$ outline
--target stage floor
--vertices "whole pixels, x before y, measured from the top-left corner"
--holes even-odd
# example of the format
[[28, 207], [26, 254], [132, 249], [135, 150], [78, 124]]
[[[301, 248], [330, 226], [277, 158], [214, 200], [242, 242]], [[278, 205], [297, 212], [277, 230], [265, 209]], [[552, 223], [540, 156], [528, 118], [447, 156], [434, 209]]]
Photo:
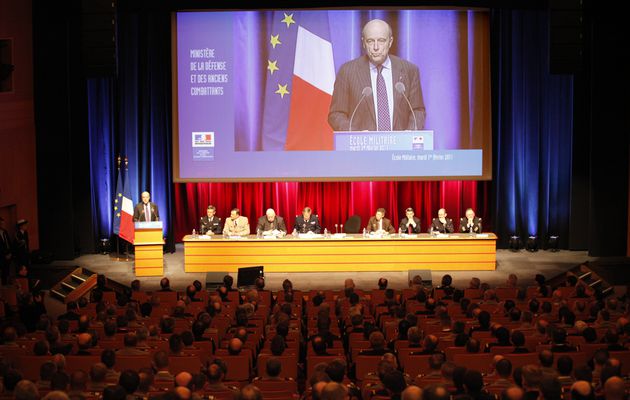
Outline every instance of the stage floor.
[[[477, 277], [493, 286], [502, 284], [510, 273], [515, 273], [519, 278], [519, 284], [533, 284], [534, 274], [541, 273], [549, 279], [585, 261], [594, 261], [598, 259], [589, 257], [586, 251], [564, 251], [554, 252], [546, 251], [530, 252], [523, 250], [516, 252], [505, 250], [496, 250], [497, 266], [495, 271], [424, 271], [421, 275], [424, 280], [432, 279], [434, 284], [438, 283], [444, 274], [449, 273], [453, 276], [455, 286], [467, 286], [471, 277]], [[311, 272], [289, 273], [266, 273], [267, 289], [276, 290], [280, 288], [283, 280], [287, 278], [291, 279], [296, 289], [318, 288], [329, 289], [342, 289], [345, 278], [353, 278], [358, 288], [374, 288], [378, 279], [383, 276], [389, 280], [389, 286], [393, 288], [407, 287], [409, 276], [408, 271], [388, 271], [386, 272], [331, 272], [321, 273]], [[133, 270], [133, 261], [117, 261], [110, 255], [93, 254], [82, 256], [72, 261], [54, 262], [52, 266], [80, 266], [105, 275], [119, 283], [128, 285], [135, 277]], [[172, 287], [180, 291], [195, 280], [206, 282], [206, 273], [184, 273], [184, 253], [182, 244], [177, 244], [175, 253], [164, 254], [164, 275], [170, 279]], [[142, 277], [141, 281], [143, 290], [153, 290], [159, 287], [160, 277]], [[234, 277], [236, 283], [236, 273], [231, 273]]]

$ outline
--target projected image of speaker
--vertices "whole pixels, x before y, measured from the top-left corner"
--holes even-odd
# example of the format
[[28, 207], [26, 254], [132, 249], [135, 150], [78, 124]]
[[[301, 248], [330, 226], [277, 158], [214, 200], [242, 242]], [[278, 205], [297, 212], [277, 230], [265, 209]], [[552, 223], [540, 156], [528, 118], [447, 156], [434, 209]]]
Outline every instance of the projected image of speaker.
[[257, 278], [262, 277], [264, 278], [264, 266], [254, 266], [250, 267], [238, 268], [237, 283], [237, 287], [241, 288], [254, 287]]

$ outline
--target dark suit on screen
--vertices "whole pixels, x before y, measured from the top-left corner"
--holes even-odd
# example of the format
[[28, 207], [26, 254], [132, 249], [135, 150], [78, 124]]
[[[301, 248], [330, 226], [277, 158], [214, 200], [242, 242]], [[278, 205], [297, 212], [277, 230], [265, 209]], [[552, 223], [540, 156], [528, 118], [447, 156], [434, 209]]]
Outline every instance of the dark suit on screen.
[[223, 229], [221, 218], [214, 216], [211, 221], [207, 215], [200, 218], [200, 232], [202, 235], [207, 234], [211, 232], [215, 234], [221, 234]]
[[312, 232], [318, 234], [321, 232], [321, 227], [317, 216], [312, 213], [308, 221], [304, 219], [303, 215], [297, 216], [295, 221], [294, 228], [297, 232], [302, 233]]
[[[143, 222], [147, 221], [145, 213], [145, 205], [142, 201], [135, 206], [134, 210], [133, 221], [136, 222]], [[159, 213], [157, 204], [152, 202], [147, 203], [151, 209], [150, 221], [159, 221]]]
[[443, 224], [439, 219], [440, 218], [434, 218], [432, 221], [432, 226], [431, 224], [432, 229], [434, 232], [445, 233], [453, 233], [454, 231], [454, 225], [452, 219], [448, 218], [445, 219], [447, 223]]
[[[372, 216], [369, 220], [367, 228], [368, 233], [369, 232], [374, 232], [378, 231], [379, 227], [379, 221], [377, 221], [375, 216]], [[395, 229], [392, 224], [390, 220], [386, 218], [382, 218], [382, 229], [387, 232], [391, 234], [395, 233]]]
[[[368, 87], [373, 89], [373, 94], [365, 98], [357, 110], [352, 123], [352, 131], [359, 131], [365, 130], [372, 131], [377, 131], [374, 102], [372, 96], [376, 95], [376, 88], [372, 87], [370, 71], [370, 63], [368, 57], [365, 55], [342, 65], [336, 77], [331, 105], [329, 110], [328, 121], [334, 131], [348, 131], [351, 114], [361, 99], [363, 88]], [[423, 129], [426, 115], [423, 99], [418, 67], [412, 63], [390, 54], [392, 73], [393, 107], [393, 114], [391, 118], [393, 130], [414, 130], [414, 119], [404, 98], [395, 88], [396, 82], [401, 82], [405, 85], [406, 93], [416, 116], [418, 130]]]
[[[420, 219], [414, 216], [413, 220], [415, 223], [415, 227], [411, 224], [412, 232], [410, 233], [414, 233], [416, 234], [421, 233], [420, 220]], [[403, 233], [409, 233], [408, 228], [409, 222], [407, 217], [404, 217], [400, 222], [399, 226], [401, 230], [402, 229]]]

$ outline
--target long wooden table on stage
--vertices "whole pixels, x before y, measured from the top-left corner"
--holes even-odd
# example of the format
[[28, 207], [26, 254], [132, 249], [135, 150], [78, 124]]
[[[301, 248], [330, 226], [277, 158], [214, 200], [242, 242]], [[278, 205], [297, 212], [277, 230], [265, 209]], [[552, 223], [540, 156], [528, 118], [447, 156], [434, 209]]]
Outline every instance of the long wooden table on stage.
[[490, 233], [485, 236], [470, 236], [466, 234], [452, 234], [447, 237], [432, 237], [426, 233], [413, 238], [399, 238], [397, 234], [384, 238], [365, 238], [360, 235], [348, 235], [344, 238], [301, 238], [290, 235], [280, 239], [261, 239], [251, 236], [240, 239], [225, 239], [220, 236], [201, 237], [193, 238], [190, 234], [184, 237], [184, 258], [185, 272], [235, 272], [241, 267], [263, 265], [266, 272], [326, 272], [401, 271], [421, 269], [442, 270], [496, 270], [496, 235]]

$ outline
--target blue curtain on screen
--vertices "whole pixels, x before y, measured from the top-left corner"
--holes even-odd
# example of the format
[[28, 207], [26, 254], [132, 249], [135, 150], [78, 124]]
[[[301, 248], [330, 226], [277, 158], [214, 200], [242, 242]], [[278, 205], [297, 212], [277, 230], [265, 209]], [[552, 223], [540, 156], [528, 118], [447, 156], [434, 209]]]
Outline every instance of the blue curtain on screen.
[[495, 195], [494, 208], [495, 229], [505, 244], [510, 235], [516, 234], [523, 238], [534, 234], [544, 243], [550, 235], [560, 235], [561, 247], [566, 247], [568, 243], [570, 206], [573, 103], [573, 81], [571, 76], [550, 74], [548, 67], [548, 14], [541, 11], [516, 11], [503, 10], [494, 12], [492, 16], [494, 66], [495, 125], [493, 186]]
[[152, 199], [158, 206], [168, 239], [167, 243], [172, 249], [172, 223], [171, 216], [172, 194], [171, 100], [170, 57], [170, 15], [166, 13], [120, 13], [118, 21], [118, 76], [114, 78], [96, 78], [87, 80], [92, 193], [95, 233], [99, 238], [110, 237], [112, 229], [113, 203], [116, 174], [116, 158], [119, 154], [129, 159], [129, 177], [134, 203], [140, 201], [140, 193], [145, 190], [150, 191]]

